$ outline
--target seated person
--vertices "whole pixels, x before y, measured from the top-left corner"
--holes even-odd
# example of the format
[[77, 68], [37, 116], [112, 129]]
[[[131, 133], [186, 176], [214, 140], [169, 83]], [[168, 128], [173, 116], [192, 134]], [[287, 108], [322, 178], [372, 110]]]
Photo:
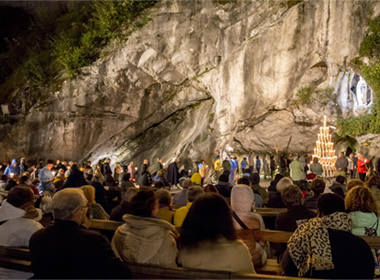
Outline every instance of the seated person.
[[324, 193], [326, 184], [324, 180], [320, 178], [315, 178], [311, 183], [311, 189], [313, 193], [313, 196], [310, 196], [305, 199], [304, 204], [307, 208], [312, 209], [317, 209], [317, 202], [320, 195]]
[[[294, 185], [288, 185], [282, 190], [281, 195], [282, 200], [287, 207], [288, 208], [286, 212], [280, 213], [278, 215], [275, 222], [275, 226], [276, 230], [294, 232], [297, 228], [297, 227], [306, 222], [310, 219], [316, 217], [316, 213], [308, 209], [306, 206], [302, 205], [302, 201], [303, 197], [301, 191], [298, 186]], [[286, 244], [281, 244], [276, 251], [276, 255], [280, 261], [282, 255], [286, 249]]]
[[156, 182], [162, 182], [165, 187], [170, 187], [171, 185], [168, 181], [164, 176], [164, 172], [163, 170], [159, 170], [157, 173], [157, 177]]
[[276, 174], [273, 181], [270, 182], [270, 187], [269, 185], [268, 190], [269, 198], [270, 198], [277, 192], [276, 190], [276, 186], [279, 181], [284, 177], [282, 174]]
[[136, 195], [131, 198], [130, 205], [131, 213], [124, 216], [125, 225], [118, 227], [112, 240], [112, 245], [115, 252], [118, 255], [125, 261], [176, 267], [177, 248], [175, 230], [174, 226], [168, 222], [162, 219], [156, 217], [158, 209], [158, 202], [153, 191], [147, 187], [141, 187], [138, 191]]
[[81, 226], [89, 223], [87, 216], [89, 205], [82, 191], [76, 188], [66, 188], [56, 193], [52, 199], [52, 203], [54, 220], [53, 224], [34, 233], [30, 241], [30, 246], [31, 266], [34, 273], [34, 277], [38, 279], [46, 278], [55, 279], [68, 279], [73, 278], [78, 279], [82, 278], [111, 279], [130, 278], [130, 271], [116, 258], [107, 239], [99, 233], [94, 231], [88, 230]]
[[170, 223], [173, 223], [174, 212], [171, 207], [172, 205], [172, 197], [169, 191], [164, 189], [160, 189], [155, 192], [155, 194], [158, 200], [159, 205], [159, 209], [156, 216], [167, 221]]
[[336, 178], [336, 179], [330, 187], [330, 190], [335, 193], [339, 195], [344, 199], [346, 191], [346, 189], [345, 182], [346, 184], [346, 179], [344, 176], [338, 175]]
[[203, 189], [197, 186], [193, 186], [188, 189], [187, 196], [187, 202], [186, 206], [180, 208], [175, 211], [174, 218], [174, 226], [177, 227], [181, 227], [184, 220], [193, 202], [196, 199], [204, 193]]
[[218, 184], [215, 186], [221, 196], [225, 198], [228, 203], [229, 203], [231, 194], [232, 186], [233, 185], [229, 184], [229, 178], [226, 174], [222, 174], [219, 178]]
[[128, 188], [122, 188], [121, 190], [121, 194], [122, 200], [120, 204], [114, 208], [112, 210], [110, 216], [110, 220], [118, 221], [122, 222], [123, 221], [123, 217], [125, 214], [129, 214], [131, 213], [130, 206], [130, 202], [133, 196], [137, 194], [138, 189], [135, 187], [130, 187]]
[[[254, 213], [252, 211], [252, 207], [254, 203], [254, 194], [252, 190], [249, 185], [244, 184], [240, 184], [240, 178], [239, 183], [233, 187], [231, 194], [231, 208], [233, 211], [233, 218], [234, 228], [239, 230], [244, 229], [248, 229], [265, 230], [265, 225], [263, 219], [260, 214]], [[238, 235], [248, 247], [252, 257], [252, 261], [255, 266], [261, 266], [265, 264], [267, 257], [267, 255], [264, 249], [265, 243], [255, 242], [251, 235], [247, 236], [243, 231], [239, 231]]]
[[195, 185], [196, 185], [200, 186], [202, 178], [201, 177], [200, 173], [197, 172], [193, 173], [193, 174], [191, 178], [191, 182]]
[[335, 194], [324, 194], [318, 198], [318, 208], [319, 214], [317, 218], [310, 219], [307, 223], [300, 225], [288, 241], [287, 249], [284, 254], [281, 263], [282, 270], [286, 276], [300, 276], [323, 279], [373, 279], [374, 275], [374, 262], [370, 247], [364, 240], [356, 236], [351, 233], [351, 221], [345, 211], [343, 198]]
[[89, 185], [85, 185], [80, 188], [83, 192], [86, 198], [90, 205], [90, 213], [92, 218], [95, 219], [109, 220], [109, 216], [110, 217], [101, 205], [95, 201], [95, 189], [93, 186]]
[[186, 206], [187, 202], [187, 194], [188, 188], [192, 185], [192, 181], [189, 179], [185, 179], [182, 184], [182, 190], [174, 195], [173, 201], [173, 205], [181, 207]]
[[346, 190], [347, 192], [351, 189], [357, 186], [365, 186], [364, 182], [360, 181], [362, 180], [356, 179], [353, 179], [349, 180], [346, 186]]
[[263, 201], [263, 204], [267, 204], [268, 200], [268, 194], [265, 188], [263, 188], [259, 185], [260, 181], [260, 175], [257, 173], [253, 173], [250, 178], [252, 185], [251, 187], [253, 191], [254, 192], [258, 193], [261, 197]]
[[240, 273], [255, 273], [252, 262], [252, 258], [247, 247], [241, 240], [237, 239], [235, 230], [233, 224], [230, 208], [226, 202], [220, 195], [213, 193], [207, 193], [202, 195], [195, 201], [188, 214], [183, 224], [179, 244], [180, 251], [179, 252], [178, 263], [182, 266], [188, 268], [202, 269], [222, 271], [228, 271]]
[[289, 185], [292, 185], [293, 183], [292, 179], [291, 179], [288, 177], [284, 177], [277, 183], [276, 188], [277, 191], [268, 201], [267, 207], [270, 208], [286, 208], [286, 206], [283, 202], [281, 197], [281, 193], [284, 188]]

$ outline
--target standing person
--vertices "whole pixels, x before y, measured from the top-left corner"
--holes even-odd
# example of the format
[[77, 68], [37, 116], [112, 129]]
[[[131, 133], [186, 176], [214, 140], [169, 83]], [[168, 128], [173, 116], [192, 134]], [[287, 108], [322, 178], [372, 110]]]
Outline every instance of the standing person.
[[353, 179], [354, 177], [354, 155], [352, 154], [351, 153], [348, 159], [348, 170], [347, 174], [349, 174], [350, 179]]
[[112, 176], [112, 171], [110, 165], [111, 160], [108, 158], [107, 158], [103, 166], [103, 174], [107, 179], [107, 176], [108, 174]]
[[134, 163], [135, 162], [131, 161], [128, 166], [127, 169], [127, 173], [129, 173], [130, 174], [130, 178], [131, 180], [135, 179], [135, 168]]
[[246, 169], [248, 167], [248, 163], [246, 158], [245, 156], [241, 162], [241, 167], [242, 171]]
[[161, 170], [163, 169], [162, 160], [162, 158], [160, 157], [157, 158], [156, 167], [156, 173]]
[[256, 154], [252, 151], [249, 156], [248, 159], [249, 169], [250, 167], [251, 173], [253, 173], [255, 164], [254, 159], [255, 155]]
[[49, 192], [49, 196], [51, 196], [55, 189], [53, 184], [54, 176], [51, 170], [54, 164], [54, 161], [50, 159], [47, 161], [47, 165], [41, 169], [38, 176], [40, 180], [40, 183], [38, 187], [40, 193], [47, 192]]
[[230, 160], [231, 165], [230, 176], [230, 181], [234, 182], [233, 181], [235, 180], [235, 176], [236, 170], [238, 166], [237, 166], [235, 161], [233, 157], [231, 157]]
[[218, 155], [217, 154], [216, 159], [214, 165], [215, 175], [216, 173], [216, 178], [219, 179], [219, 178], [222, 173], [221, 174], [222, 165], [221, 161]]
[[204, 160], [200, 161], [202, 162], [202, 166], [199, 172], [201, 176], [201, 187], [203, 187], [204, 180], [207, 175], [207, 172], [208, 166], [206, 165]]
[[268, 154], [264, 155], [263, 161], [264, 175], [264, 179], [265, 179], [269, 176], [270, 172], [269, 173], [270, 161], [268, 155], [266, 155]]
[[276, 163], [273, 155], [271, 155], [270, 158], [270, 165], [271, 179], [273, 180], [275, 175], [276, 167]]
[[74, 163], [71, 167], [70, 175], [68, 177], [66, 181], [63, 186], [63, 188], [78, 188], [80, 187], [88, 184], [85, 179], [84, 176], [83, 172], [79, 170], [77, 165], [75, 164]]
[[313, 158], [313, 162], [310, 166], [310, 171], [316, 175], [318, 177], [322, 177], [323, 171], [322, 165], [319, 162], [318, 156]]
[[120, 162], [116, 162], [116, 165], [114, 171], [114, 180], [119, 182], [121, 178], [119, 177], [121, 177], [120, 174], [122, 173], [121, 164]]
[[363, 155], [359, 154], [359, 160], [357, 162], [357, 171], [359, 175], [360, 180], [363, 182], [365, 181], [366, 174], [368, 170], [367, 171], [366, 163], [370, 162], [369, 161], [369, 160], [364, 158]]
[[101, 170], [103, 169], [101, 169], [101, 165], [99, 162], [96, 166], [95, 171], [95, 176], [97, 176], [99, 181], [102, 185], [105, 183], [105, 178]]
[[28, 170], [27, 163], [26, 165], [26, 160], [24, 157], [20, 159], [20, 174], [18, 175], [22, 176], [22, 174]]
[[179, 172], [177, 162], [178, 161], [176, 157], [174, 157], [168, 167], [167, 178], [169, 182], [172, 185], [177, 186], [177, 185], [179, 181]]
[[259, 174], [260, 174], [261, 164], [260, 156], [257, 156], [256, 159], [256, 169], [258, 173]]
[[223, 168], [223, 171], [231, 171], [231, 167], [232, 167], [230, 160], [226, 157], [222, 164]]
[[305, 172], [304, 165], [303, 163], [299, 161], [299, 156], [300, 155], [296, 154], [295, 159], [291, 162], [290, 167], [291, 173], [291, 177], [295, 183], [295, 181], [305, 180], [306, 178]]
[[358, 174], [357, 170], [358, 166], [357, 167], [357, 162], [359, 159], [357, 154], [355, 154], [353, 158], [354, 166], [354, 178], [356, 179], [358, 178]]
[[336, 161], [335, 163], [335, 167], [337, 171], [337, 176], [342, 176], [346, 177], [347, 173], [348, 161], [344, 153], [345, 152], [340, 152], [340, 156], [339, 157]]
[[152, 184], [152, 180], [151, 175], [149, 171], [148, 165], [147, 164], [143, 164], [140, 169], [139, 172], [139, 177], [137, 182], [140, 187], [145, 187], [143, 186], [150, 187]]

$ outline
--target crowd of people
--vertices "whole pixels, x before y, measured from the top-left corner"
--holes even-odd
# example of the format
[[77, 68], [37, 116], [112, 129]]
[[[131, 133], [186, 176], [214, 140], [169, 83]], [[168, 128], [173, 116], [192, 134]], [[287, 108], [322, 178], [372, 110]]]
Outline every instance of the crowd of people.
[[[246, 229], [259, 230], [267, 227], [262, 216], [254, 212], [257, 207], [288, 208], [276, 218], [274, 229], [295, 232], [287, 244], [279, 244], [276, 248], [276, 255], [285, 275], [321, 278], [369, 278], [380, 274], [378, 252], [371, 249], [358, 235], [377, 236], [380, 232], [378, 215], [380, 203], [380, 178], [376, 171], [363, 177], [358, 170], [358, 180], [350, 170], [350, 161], [342, 154], [336, 162], [337, 176], [331, 185], [322, 178], [316, 159], [309, 166], [297, 155], [282, 171], [271, 155], [267, 162], [252, 154], [243, 158], [240, 165], [235, 157], [222, 159], [218, 156], [210, 163], [211, 169], [203, 159], [191, 175], [183, 166], [178, 168], [178, 160], [174, 157], [166, 170], [161, 158], [157, 158], [155, 171], [151, 174], [149, 162], [146, 158], [138, 169], [132, 161], [127, 167], [117, 163], [112, 171], [109, 158], [92, 166], [92, 162], [85, 162], [79, 167], [76, 163], [47, 160], [45, 164], [29, 162], [23, 159], [2, 165], [0, 188], [8, 192], [0, 208], [0, 245], [30, 247], [34, 278], [131, 278], [130, 270], [122, 263], [131, 262], [164, 266], [230, 271], [241, 273], [254, 273], [256, 268], [264, 265], [271, 252], [268, 243], [255, 241], [252, 236], [244, 234]], [[109, 240], [96, 231], [88, 230], [90, 218], [120, 221], [124, 222]], [[107, 203], [105, 186], [117, 188], [121, 193], [120, 203], [113, 208]], [[32, 276], [27, 273], [1, 269], [0, 274], [7, 278], [24, 278]], [[262, 167], [272, 180], [268, 189], [260, 185]], [[39, 222], [46, 213], [52, 213], [55, 220], [44, 228]], [[365, 167], [366, 160], [360, 155], [356, 165]], [[211, 172], [218, 178], [216, 184], [208, 183]], [[169, 190], [174, 186], [180, 188], [173, 197]], [[285, 174], [276, 173], [277, 167]]]

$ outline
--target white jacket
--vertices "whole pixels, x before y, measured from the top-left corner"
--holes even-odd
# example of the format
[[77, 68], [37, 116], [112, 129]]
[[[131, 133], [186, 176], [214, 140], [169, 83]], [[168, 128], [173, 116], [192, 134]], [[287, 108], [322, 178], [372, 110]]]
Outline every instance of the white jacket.
[[6, 246], [29, 247], [29, 240], [33, 233], [44, 227], [41, 224], [31, 219], [25, 218], [24, 219], [25, 211], [10, 204], [5, 200], [0, 208], [0, 222], [7, 221], [0, 225], [0, 246]]
[[175, 237], [175, 229], [173, 225], [164, 220], [158, 218], [140, 217], [127, 214], [123, 218], [125, 224], [119, 227], [118, 227], [112, 240], [112, 247], [116, 255], [121, 257], [125, 261], [126, 261], [176, 267], [177, 247]]
[[224, 271], [228, 271], [240, 273], [255, 273], [255, 271], [251, 260], [251, 256], [247, 247], [241, 240], [230, 241], [224, 238], [221, 238], [216, 241], [210, 242], [203, 242], [194, 248], [184, 248], [180, 250], [178, 261], [183, 267], [211, 270]]
[[[29, 247], [29, 240], [33, 233], [34, 233], [38, 230], [44, 228], [41, 224], [33, 220], [27, 218], [23, 218], [25, 214], [25, 211], [12, 205], [5, 200], [0, 208], [0, 222], [6, 221], [0, 225], [0, 246]], [[34, 274], [23, 272], [2, 268], [0, 268], [0, 279], [26, 279], [30, 278]]]

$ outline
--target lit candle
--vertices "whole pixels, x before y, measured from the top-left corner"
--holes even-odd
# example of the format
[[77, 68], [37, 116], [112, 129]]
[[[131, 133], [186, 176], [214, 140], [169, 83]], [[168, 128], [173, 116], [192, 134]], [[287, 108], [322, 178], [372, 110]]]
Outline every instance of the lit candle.
[[323, 134], [323, 129], [324, 128], [320, 127], [320, 134]]

